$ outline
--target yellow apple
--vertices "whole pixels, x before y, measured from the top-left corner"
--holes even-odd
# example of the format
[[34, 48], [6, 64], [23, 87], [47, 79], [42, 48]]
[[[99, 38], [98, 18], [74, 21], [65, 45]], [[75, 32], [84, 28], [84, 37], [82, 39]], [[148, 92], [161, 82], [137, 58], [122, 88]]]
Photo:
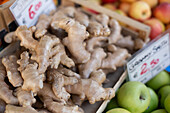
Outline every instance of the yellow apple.
[[170, 3], [170, 0], [159, 0], [159, 3], [164, 3], [165, 2]]
[[125, 2], [121, 2], [119, 6], [119, 9], [123, 11], [127, 14], [129, 12], [130, 6], [132, 4]]
[[120, 0], [121, 2], [125, 2], [132, 3], [136, 1], [137, 0]]
[[152, 8], [156, 6], [158, 4], [158, 0], [141, 0], [144, 1]]
[[151, 17], [151, 8], [150, 7], [146, 2], [142, 1], [136, 1], [138, 2], [134, 2], [131, 6], [129, 11], [129, 15], [133, 18], [137, 20], [143, 21]]

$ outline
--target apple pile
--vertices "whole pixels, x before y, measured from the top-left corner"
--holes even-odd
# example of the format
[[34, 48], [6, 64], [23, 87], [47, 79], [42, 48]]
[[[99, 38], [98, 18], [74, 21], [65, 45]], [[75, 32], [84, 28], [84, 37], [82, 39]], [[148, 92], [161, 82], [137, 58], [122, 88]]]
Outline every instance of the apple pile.
[[106, 113], [170, 113], [170, 73], [169, 75], [166, 71], [162, 71], [152, 79], [146, 83], [146, 85], [140, 82], [133, 81], [129, 82], [127, 82], [121, 86], [116, 95], [116, 97], [111, 100], [107, 106], [105, 110]]
[[[163, 32], [167, 29], [170, 28], [170, 0], [90, 0], [96, 3], [100, 4], [107, 8], [116, 12], [122, 15], [131, 17], [132, 18], [148, 25], [151, 27], [151, 32], [150, 36], [151, 40], [155, 38], [157, 36]], [[126, 27], [128, 27], [127, 25]]]

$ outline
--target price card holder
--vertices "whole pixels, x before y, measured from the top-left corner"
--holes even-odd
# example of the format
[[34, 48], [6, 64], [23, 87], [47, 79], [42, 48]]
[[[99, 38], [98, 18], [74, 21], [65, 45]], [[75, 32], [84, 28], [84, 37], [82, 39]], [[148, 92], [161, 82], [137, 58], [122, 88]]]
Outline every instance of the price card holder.
[[148, 44], [146, 47], [140, 50], [131, 57], [133, 58], [129, 59], [129, 60], [126, 66], [127, 66], [128, 75], [128, 79], [131, 81], [139, 81], [143, 83], [145, 83], [151, 79], [160, 72], [170, 65], [170, 29], [159, 36]]
[[48, 14], [51, 10], [55, 10], [56, 8], [55, 4], [54, 4], [53, 0], [17, 0], [11, 5], [10, 10], [15, 18], [18, 24], [21, 25], [27, 25], [27, 27], [34, 26], [37, 21], [39, 16], [43, 13]]

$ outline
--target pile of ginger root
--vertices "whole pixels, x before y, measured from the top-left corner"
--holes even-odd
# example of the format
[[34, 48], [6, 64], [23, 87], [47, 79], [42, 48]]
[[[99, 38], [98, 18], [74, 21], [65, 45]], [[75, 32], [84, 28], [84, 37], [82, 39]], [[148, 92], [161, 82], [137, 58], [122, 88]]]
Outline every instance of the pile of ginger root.
[[11, 43], [15, 41], [20, 41], [20, 50], [13, 54], [5, 56], [0, 60], [0, 98], [6, 103], [4, 111], [6, 113], [82, 113], [85, 111], [79, 106], [87, 99], [91, 105], [98, 101], [111, 99], [115, 96], [115, 92], [113, 88], [103, 88], [102, 85], [106, 80], [108, 73], [116, 71], [117, 68], [123, 66], [131, 55], [130, 55], [129, 51], [141, 48], [145, 43], [140, 39], [134, 39], [130, 36], [123, 36], [121, 33], [122, 28], [116, 20], [111, 18], [104, 14], [90, 15], [85, 12], [80, 8], [76, 8], [71, 6], [61, 7], [54, 11], [48, 15], [42, 14], [39, 19], [36, 25], [29, 28], [25, 26], [19, 26], [16, 31], [6, 35], [5, 40], [6, 42]]

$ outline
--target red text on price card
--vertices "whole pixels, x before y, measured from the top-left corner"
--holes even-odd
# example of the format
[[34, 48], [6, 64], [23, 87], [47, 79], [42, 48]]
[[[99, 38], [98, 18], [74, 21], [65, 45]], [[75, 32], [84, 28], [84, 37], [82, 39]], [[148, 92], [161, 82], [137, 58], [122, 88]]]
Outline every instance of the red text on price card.
[[39, 10], [42, 5], [42, 2], [40, 1], [37, 3], [39, 4], [33, 5], [30, 6], [28, 12], [29, 10], [29, 17], [30, 19], [34, 19], [35, 16], [37, 11]]

